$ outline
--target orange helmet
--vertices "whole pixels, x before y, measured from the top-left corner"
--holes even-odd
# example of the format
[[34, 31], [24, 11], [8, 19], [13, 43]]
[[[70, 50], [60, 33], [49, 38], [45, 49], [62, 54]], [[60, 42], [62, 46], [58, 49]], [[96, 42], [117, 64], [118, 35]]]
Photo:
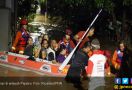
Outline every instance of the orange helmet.
[[21, 19], [20, 24], [23, 25], [27, 25], [28, 23], [29, 22], [25, 19]]

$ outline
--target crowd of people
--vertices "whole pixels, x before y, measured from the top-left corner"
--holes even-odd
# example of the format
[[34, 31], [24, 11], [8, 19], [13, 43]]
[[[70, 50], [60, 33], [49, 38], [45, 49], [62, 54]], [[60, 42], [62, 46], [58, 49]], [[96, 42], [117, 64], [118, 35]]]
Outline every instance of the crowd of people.
[[[75, 47], [76, 45], [79, 41], [85, 32], [86, 31], [82, 31], [78, 32], [75, 36], [72, 35], [72, 31], [70, 29], [66, 29], [65, 34], [62, 38], [62, 39], [58, 41], [54, 38], [49, 37], [49, 35], [47, 34], [42, 34], [35, 39], [35, 42], [32, 41], [34, 41], [27, 29], [27, 25], [28, 23], [26, 19], [22, 19], [20, 22], [20, 29], [17, 31], [16, 36], [13, 42], [13, 44], [11, 50], [11, 51], [16, 53], [30, 56], [29, 59], [34, 60], [37, 58], [39, 58], [45, 60], [52, 61], [54, 63], [62, 63], [68, 55]], [[80, 49], [82, 48], [84, 43], [90, 40], [86, 37], [92, 36], [94, 33], [94, 28], [91, 28], [90, 32], [89, 32], [80, 45], [79, 48]]]
[[[132, 74], [130, 73], [131, 67], [130, 62], [131, 64], [131, 54], [130, 56], [131, 51], [129, 50], [128, 49], [124, 41], [119, 42], [119, 45], [115, 51], [112, 57], [111, 56], [110, 52], [106, 50], [101, 50], [100, 43], [98, 39], [96, 39], [90, 40], [89, 37], [93, 36], [95, 29], [93, 26], [89, 31], [85, 38], [83, 39], [78, 48], [73, 55], [71, 59], [71, 62], [69, 62], [70, 66], [66, 77], [66, 81], [71, 82], [73, 83], [75, 87], [81, 88], [81, 80], [82, 76], [84, 79], [86, 76], [93, 77], [103, 77], [106, 75], [104, 74], [110, 75], [112, 71], [110, 67], [110, 65], [115, 69], [114, 72], [115, 70], [114, 74], [118, 76], [131, 76]], [[11, 51], [17, 53], [27, 55], [29, 56], [29, 60], [37, 61], [37, 58], [39, 58], [43, 60], [51, 61], [53, 63], [63, 63], [63, 62], [81, 39], [85, 32], [86, 31], [80, 31], [75, 35], [73, 37], [72, 32], [70, 29], [66, 29], [65, 34], [62, 39], [58, 41], [54, 38], [49, 37], [49, 35], [47, 34], [42, 34], [35, 39], [35, 42], [33, 42], [33, 38], [30, 35], [27, 30], [27, 22], [25, 19], [20, 21], [21, 27], [16, 34], [16, 36], [13, 43]], [[89, 83], [89, 86], [92, 86], [93, 83], [95, 84], [94, 78], [90, 80], [94, 82], [92, 83]], [[100, 82], [100, 84], [104, 85], [104, 82]], [[99, 80], [97, 81], [101, 81], [103, 80]]]
[[[38, 60], [37, 58], [44, 60], [50, 61], [53, 63], [63, 63], [63, 62], [72, 50], [74, 49], [77, 44], [81, 39], [85, 32], [86, 31], [80, 31], [75, 35], [73, 37], [72, 32], [70, 29], [66, 29], [65, 34], [61, 40], [59, 41], [53, 38], [50, 38], [48, 34], [42, 34], [35, 39], [35, 42], [33, 42], [33, 38], [30, 35], [27, 30], [27, 21], [25, 20], [21, 20], [20, 25], [21, 23], [21, 27], [16, 34], [16, 36], [13, 43], [12, 50], [13, 52], [21, 54], [27, 55], [30, 57], [27, 59], [36, 61]], [[92, 50], [92, 46], [94, 47], [98, 47], [98, 49], [100, 48], [100, 44], [98, 40], [95, 39], [95, 42], [94, 39], [91, 43], [91, 40], [88, 38], [94, 35], [95, 28], [93, 26], [89, 31], [88, 33], [82, 41], [79, 46], [72, 58], [70, 63], [69, 61], [70, 66], [71, 65], [68, 72], [66, 77], [68, 81], [69, 79], [72, 80], [73, 80], [75, 87], [80, 85], [81, 81], [81, 76], [85, 78], [86, 78], [87, 75], [85, 74], [87, 73], [85, 69], [86, 66], [88, 66], [88, 58], [89, 58], [94, 54], [93, 52], [99, 53], [97, 52]], [[89, 67], [88, 68], [89, 70]]]

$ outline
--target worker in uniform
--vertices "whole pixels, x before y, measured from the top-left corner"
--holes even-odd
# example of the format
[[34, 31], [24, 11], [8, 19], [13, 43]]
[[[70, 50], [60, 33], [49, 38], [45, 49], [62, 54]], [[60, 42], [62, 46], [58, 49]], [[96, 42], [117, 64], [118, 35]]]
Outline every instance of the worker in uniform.
[[28, 23], [26, 19], [21, 19], [20, 24], [20, 29], [17, 31], [16, 36], [13, 42], [12, 49], [12, 51], [16, 53], [23, 54], [24, 52], [24, 50], [26, 46], [28, 38], [29, 38], [29, 34], [27, 30], [27, 25]]
[[100, 43], [98, 39], [93, 39], [91, 43], [91, 44], [93, 51], [93, 55], [89, 58], [88, 63], [88, 67], [86, 69], [87, 73], [89, 77], [89, 81], [90, 80], [88, 84], [89, 84], [89, 86], [88, 90], [104, 90], [105, 82], [105, 78], [104, 80], [105, 74], [105, 64], [107, 59], [105, 55], [104, 56], [104, 51], [100, 50]]
[[[88, 33], [82, 41], [79, 46], [79, 48], [80, 50], [83, 46], [85, 42], [90, 42], [90, 39], [89, 38], [93, 36], [95, 31], [95, 28], [93, 26], [89, 31]], [[81, 31], [76, 34], [76, 36], [78, 37], [79, 41], [83, 36], [85, 32], [86, 31]]]

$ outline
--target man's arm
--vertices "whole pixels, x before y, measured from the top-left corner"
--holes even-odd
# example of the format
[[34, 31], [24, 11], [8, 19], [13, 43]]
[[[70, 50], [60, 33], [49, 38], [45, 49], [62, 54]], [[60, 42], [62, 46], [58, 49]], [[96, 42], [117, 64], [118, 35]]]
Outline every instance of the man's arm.
[[114, 65], [115, 69], [119, 69], [120, 67], [120, 65], [116, 62], [117, 58], [117, 51], [115, 51], [112, 58], [112, 64]]
[[86, 71], [89, 77], [91, 76], [93, 70], [93, 66], [94, 66], [93, 62], [89, 60], [88, 63], [88, 67], [87, 65]]
[[12, 49], [15, 50], [19, 40], [21, 36], [21, 32], [19, 30], [16, 35], [15, 39], [12, 46]]

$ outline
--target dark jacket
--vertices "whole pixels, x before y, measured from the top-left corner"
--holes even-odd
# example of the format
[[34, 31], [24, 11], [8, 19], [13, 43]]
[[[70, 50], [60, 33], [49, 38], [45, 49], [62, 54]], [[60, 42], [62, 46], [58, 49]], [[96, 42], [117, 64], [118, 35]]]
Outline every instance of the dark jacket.
[[66, 79], [65, 77], [66, 81], [69, 81], [75, 84], [76, 84], [80, 85], [81, 81], [80, 82], [81, 76], [80, 76], [83, 70], [84, 71], [85, 70], [85, 66], [86, 66], [88, 61], [88, 57], [87, 53], [86, 53], [81, 50], [77, 51], [72, 59], [72, 62], [67, 74]]
[[72, 60], [72, 62], [71, 66], [74, 67], [80, 67], [85, 68], [83, 67], [87, 66], [88, 58], [89, 58], [87, 54], [88, 53], [86, 53], [81, 50], [80, 50], [76, 52]]

